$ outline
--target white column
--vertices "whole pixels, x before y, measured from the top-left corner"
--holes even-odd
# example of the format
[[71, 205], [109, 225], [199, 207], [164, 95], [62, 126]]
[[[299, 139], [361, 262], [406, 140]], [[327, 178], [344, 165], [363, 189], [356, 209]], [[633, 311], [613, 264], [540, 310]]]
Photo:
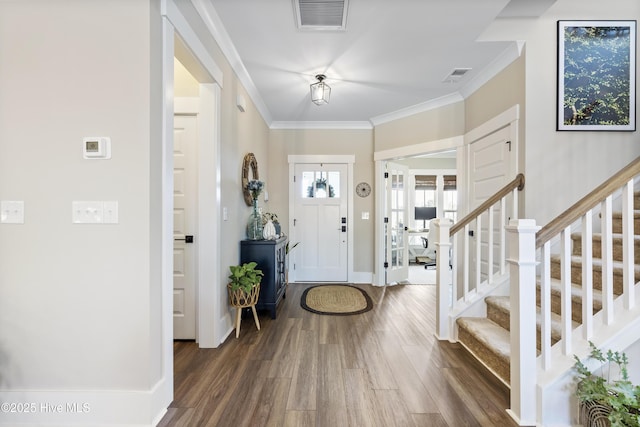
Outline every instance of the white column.
[[507, 261], [509, 263], [511, 310], [510, 320], [511, 352], [510, 381], [511, 389], [511, 407], [507, 412], [521, 425], [536, 425], [536, 265], [535, 233], [541, 228], [536, 225], [535, 220], [520, 219], [511, 221], [506, 228], [508, 237], [508, 254]]
[[450, 235], [450, 230], [452, 223], [451, 219], [443, 218], [432, 221], [430, 227], [435, 227], [436, 240], [435, 244], [436, 250], [436, 297], [437, 301], [436, 312], [436, 337], [440, 340], [453, 340], [452, 332], [449, 323], [449, 315], [451, 304], [451, 288], [450, 253], [451, 242]]

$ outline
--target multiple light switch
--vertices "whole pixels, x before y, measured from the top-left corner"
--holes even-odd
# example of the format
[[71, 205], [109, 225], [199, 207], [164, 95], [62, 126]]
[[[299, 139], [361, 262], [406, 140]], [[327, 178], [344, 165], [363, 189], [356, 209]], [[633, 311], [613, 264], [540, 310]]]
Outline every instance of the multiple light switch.
[[0, 223], [11, 224], [24, 224], [24, 201], [0, 201]]
[[75, 224], [114, 224], [118, 223], [118, 201], [72, 201], [72, 222]]
[[[118, 201], [72, 201], [72, 222], [75, 224], [116, 224], [119, 222], [118, 213]], [[24, 201], [8, 201], [4, 200], [0, 202], [0, 223], [5, 224], [24, 224]]]

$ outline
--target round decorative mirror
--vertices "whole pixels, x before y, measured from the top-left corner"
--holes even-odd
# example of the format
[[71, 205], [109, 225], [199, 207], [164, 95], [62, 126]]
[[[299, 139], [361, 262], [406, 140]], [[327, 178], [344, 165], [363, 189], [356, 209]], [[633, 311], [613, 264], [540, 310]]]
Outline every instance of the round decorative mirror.
[[258, 164], [256, 159], [253, 153], [247, 153], [244, 157], [243, 161], [242, 172], [242, 188], [243, 194], [245, 201], [248, 206], [253, 206], [253, 200], [251, 194], [247, 188], [247, 186], [250, 180], [259, 180]]

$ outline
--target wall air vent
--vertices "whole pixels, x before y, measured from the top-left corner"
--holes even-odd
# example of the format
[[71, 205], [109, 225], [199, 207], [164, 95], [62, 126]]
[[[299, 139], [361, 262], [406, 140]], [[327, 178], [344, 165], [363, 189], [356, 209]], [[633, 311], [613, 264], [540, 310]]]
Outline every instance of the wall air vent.
[[448, 83], [454, 83], [460, 81], [465, 74], [471, 70], [471, 68], [455, 68], [444, 78], [443, 82]]
[[342, 31], [346, 30], [346, 21], [348, 5], [348, 0], [292, 0], [294, 9], [297, 27], [301, 30]]

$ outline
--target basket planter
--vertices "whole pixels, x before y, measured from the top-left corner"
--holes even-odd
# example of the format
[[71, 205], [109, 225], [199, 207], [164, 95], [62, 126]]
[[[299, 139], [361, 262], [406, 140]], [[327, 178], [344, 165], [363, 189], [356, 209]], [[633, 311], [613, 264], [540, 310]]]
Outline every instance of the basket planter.
[[251, 307], [255, 323], [258, 330], [260, 330], [260, 325], [255, 307], [259, 297], [260, 285], [259, 283], [253, 287], [249, 293], [248, 293], [241, 289], [232, 290], [231, 284], [227, 284], [230, 305], [236, 308], [236, 318], [235, 322], [236, 332], [236, 338], [240, 337], [239, 336], [242, 308]]
[[230, 284], [227, 284], [228, 288], [229, 300], [230, 305], [237, 308], [243, 308], [253, 306], [257, 303], [259, 296], [260, 284], [252, 288], [250, 292], [248, 293], [241, 289], [232, 290]]
[[592, 401], [580, 402], [580, 423], [585, 427], [610, 427], [611, 425], [608, 417], [611, 412], [611, 407]]

